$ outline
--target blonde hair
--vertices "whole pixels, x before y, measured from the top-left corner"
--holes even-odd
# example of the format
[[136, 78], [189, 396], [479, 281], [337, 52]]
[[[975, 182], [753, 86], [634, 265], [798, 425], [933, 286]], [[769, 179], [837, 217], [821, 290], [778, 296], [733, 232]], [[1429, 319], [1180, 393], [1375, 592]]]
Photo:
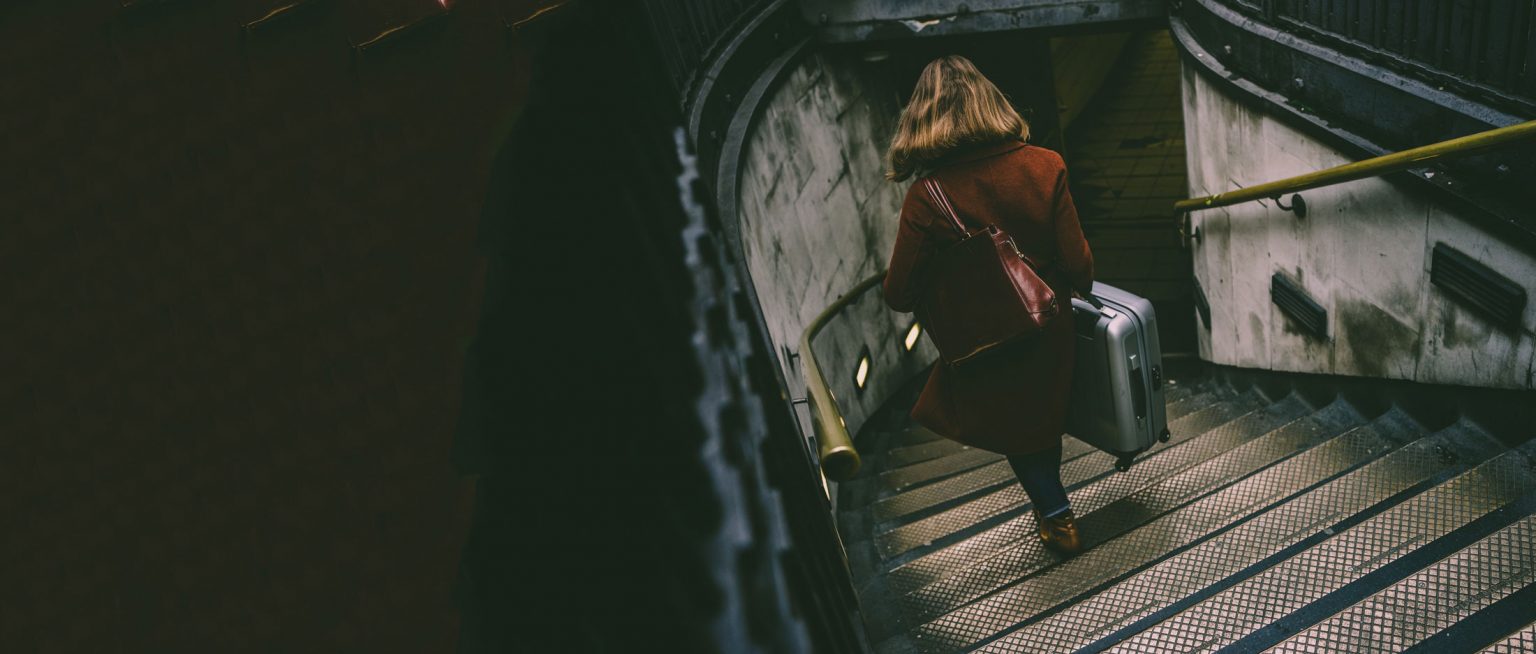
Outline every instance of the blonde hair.
[[926, 168], [957, 146], [1010, 139], [1026, 140], [1030, 134], [1028, 125], [994, 84], [980, 73], [968, 59], [957, 55], [949, 55], [929, 63], [921, 74], [909, 102], [902, 112], [887, 154], [887, 180], [904, 181], [921, 168]]

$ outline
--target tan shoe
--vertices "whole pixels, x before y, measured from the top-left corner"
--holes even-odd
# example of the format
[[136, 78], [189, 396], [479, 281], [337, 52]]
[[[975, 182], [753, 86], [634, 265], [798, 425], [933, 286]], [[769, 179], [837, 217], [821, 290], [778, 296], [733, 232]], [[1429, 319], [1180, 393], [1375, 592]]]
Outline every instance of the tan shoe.
[[1038, 510], [1033, 510], [1034, 516], [1039, 529], [1040, 537], [1045, 545], [1065, 555], [1073, 555], [1079, 553], [1082, 548], [1075, 523], [1075, 517], [1070, 510], [1059, 516], [1047, 518], [1042, 516]]

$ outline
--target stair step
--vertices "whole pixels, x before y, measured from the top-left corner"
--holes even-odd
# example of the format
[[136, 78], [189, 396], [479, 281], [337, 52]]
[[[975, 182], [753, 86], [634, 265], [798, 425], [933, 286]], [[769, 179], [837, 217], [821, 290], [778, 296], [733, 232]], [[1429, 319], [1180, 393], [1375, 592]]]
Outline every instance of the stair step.
[[[1245, 569], [1321, 530], [1357, 514], [1459, 464], [1441, 438], [1427, 437], [1399, 447], [1401, 435], [1419, 433], [1411, 420], [1396, 410], [1378, 419], [1068, 561], [923, 627], [923, 642], [957, 646], [973, 645], [1007, 631], [1003, 638], [987, 644], [986, 651], [1060, 651], [1076, 649]], [[1034, 623], [1027, 619], [1149, 563], [1153, 565]], [[1301, 488], [1310, 490], [1287, 500]]]
[[966, 448], [958, 453], [938, 459], [912, 465], [880, 473], [881, 484], [886, 488], [898, 492], [918, 485], [928, 483], [998, 461], [1002, 457], [995, 453], [980, 449]]
[[[952, 454], [884, 471], [880, 476], [881, 482], [887, 489], [899, 492], [922, 484], [929, 483], [995, 462], [1003, 460], [1004, 456], [991, 452], [963, 446], [959, 446]], [[1214, 396], [1202, 395], [1198, 397], [1187, 397], [1183, 400], [1170, 404], [1169, 409], [1181, 416], [1201, 407], [1209, 405]], [[1170, 415], [1168, 419], [1172, 423], [1174, 416]], [[935, 442], [926, 445], [936, 446]], [[945, 440], [938, 442], [953, 442]]]
[[1419, 643], [1523, 587], [1536, 582], [1536, 516], [1528, 516], [1410, 576], [1316, 625], [1287, 639], [1267, 652], [1349, 651], [1362, 653], [1399, 651]]
[[[938, 434], [919, 425], [913, 424], [900, 430], [896, 437], [892, 439], [892, 444], [895, 449], [899, 449], [939, 441], [949, 442]], [[1192, 395], [1205, 392], [1206, 387], [1210, 385], [1207, 380], [1197, 380], [1193, 382], [1182, 382], [1170, 379], [1165, 388], [1165, 401], [1171, 408], [1175, 403], [1187, 398]], [[1170, 413], [1168, 419], [1172, 420], [1174, 416]]]
[[[871, 508], [877, 522], [887, 522], [957, 500], [975, 492], [1006, 484], [1016, 483], [1016, 478], [1010, 466], [1001, 455], [997, 455], [997, 462], [964, 472], [933, 483], [910, 489], [872, 503]], [[1073, 438], [1063, 438], [1063, 464], [1097, 451], [1092, 446]]]
[[[1102, 477], [1098, 483], [1074, 489], [1068, 484], [1075, 511], [1085, 520], [1096, 511], [1133, 497], [1137, 501], [1150, 501], [1146, 494], [1171, 487], [1169, 477], [1193, 464], [1200, 463], [1202, 456], [1221, 451], [1265, 431], [1270, 424], [1281, 423], [1294, 414], [1294, 410], [1286, 413], [1254, 413], [1223, 425], [1191, 441], [1184, 447], [1171, 447], [1129, 471]], [[1037, 542], [1033, 518], [1027, 513], [1021, 512], [1013, 518], [943, 549], [929, 553], [895, 568], [889, 573], [892, 587], [905, 593], [962, 571], [1021, 544]], [[1364, 421], [1351, 410], [1344, 408], [1338, 411], [1337, 422], [1326, 429], [1331, 436]], [[1204, 465], [1200, 470], [1221, 470], [1227, 459], [1221, 463]], [[1332, 412], [1323, 418], [1335, 417]]]
[[[1244, 442], [1220, 452], [1221, 444], [1213, 442], [1200, 449], [1194, 441], [1188, 446], [1192, 464], [1164, 469], [1154, 483], [1145, 485], [1133, 493], [1103, 493], [1108, 497], [1097, 497], [1089, 493], [1074, 494], [1074, 503], [1083, 511], [1078, 523], [1085, 547], [1095, 546], [1285, 457], [1327, 440], [1363, 420], [1346, 406], [1338, 403], [1322, 420], [1310, 415], [1285, 422], [1296, 414], [1280, 414], [1268, 418], [1263, 414], [1252, 414], [1220, 428]], [[926, 559], [918, 559], [899, 572], [904, 580], [892, 583], [893, 587], [903, 587], [925, 578], [943, 578], [904, 597], [907, 613], [917, 619], [939, 615], [995, 591], [1061, 560], [1059, 556], [1044, 548], [1034, 533], [1032, 517], [1022, 516], [1015, 528], [1018, 539], [981, 561], [959, 570], [952, 562], [958, 557], [948, 557], [949, 569], [943, 569]], [[1264, 434], [1251, 440], [1242, 435], [1252, 430]], [[1215, 434], [1202, 440], [1218, 441], [1222, 435]]]
[[1226, 399], [1230, 396], [1218, 391], [1210, 391], [1190, 394], [1178, 399], [1170, 399], [1166, 400], [1165, 419], [1170, 423], [1198, 409], [1220, 400]]
[[1165, 402], [1172, 403], [1183, 399], [1194, 394], [1200, 389], [1205, 387], [1199, 383], [1182, 383], [1178, 380], [1170, 379], [1166, 383], [1164, 390]]
[[[1008, 463], [1000, 457], [997, 462], [944, 480], [881, 499], [871, 505], [872, 514], [876, 523], [885, 523], [966, 497], [979, 491], [995, 488], [1006, 483], [1011, 483], [1013, 472]], [[1064, 465], [1076, 458], [1063, 455]]]
[[[1359, 524], [1334, 535], [1325, 530], [1326, 539], [1120, 643], [1112, 651], [1148, 653], [1222, 647], [1232, 643], [1416, 549], [1536, 489], [1536, 477], [1524, 469], [1527, 461], [1516, 452], [1508, 452], [1451, 480], [1424, 491]], [[1402, 624], [1390, 634], [1372, 634], [1369, 638], [1383, 643], [1415, 633]], [[1415, 627], [1430, 628], [1422, 613], [1414, 612]], [[1414, 640], [1425, 638], [1444, 627], [1434, 627]]]
[[893, 443], [903, 446], [912, 446], [939, 440], [944, 440], [942, 436], [920, 425], [913, 424], [901, 430], [893, 440]]
[[[886, 522], [957, 500], [970, 494], [992, 487], [1016, 483], [1016, 479], [1011, 468], [1001, 455], [995, 455], [996, 463], [978, 467], [924, 486], [912, 488], [875, 502], [871, 505], [875, 522]], [[1083, 455], [1096, 451], [1092, 446], [1073, 438], [1068, 437], [1063, 440], [1063, 460], [1064, 464]], [[1168, 410], [1170, 422], [1201, 405], [1179, 402], [1183, 408], [1174, 416], [1175, 408], [1171, 403]], [[1197, 397], [1186, 397], [1208, 404], [1214, 401], [1219, 395], [1202, 393]]]
[[1481, 650], [1478, 654], [1528, 654], [1536, 651], [1536, 621], [1514, 632], [1505, 638]]
[[[1027, 499], [1019, 485], [1011, 484], [959, 506], [876, 534], [877, 549], [883, 558], [888, 559], [919, 547], [929, 546], [977, 525], [988, 526], [984, 522], [1011, 513], [1019, 513], [1025, 511]], [[1198, 410], [1170, 424], [1172, 438], [1166, 446], [1154, 449], [1150, 457], [1169, 450], [1173, 445], [1199, 435], [1260, 406], [1260, 401], [1254, 396], [1249, 395], [1226, 402], [1220, 402]], [[1114, 457], [1097, 451], [1068, 463], [1062, 470], [1063, 483], [1070, 486], [1113, 471]], [[1145, 462], [1132, 468], [1133, 472], [1146, 466]]]
[[916, 445], [893, 448], [887, 454], [887, 465], [893, 467], [905, 466], [955, 454], [969, 448], [957, 442], [945, 438]]

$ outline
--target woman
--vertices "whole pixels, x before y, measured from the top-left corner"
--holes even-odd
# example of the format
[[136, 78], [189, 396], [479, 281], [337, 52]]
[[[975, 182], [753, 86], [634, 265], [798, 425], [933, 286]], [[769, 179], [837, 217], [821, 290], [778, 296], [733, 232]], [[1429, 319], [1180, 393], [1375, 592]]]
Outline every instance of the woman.
[[[915, 175], [936, 179], [969, 230], [995, 225], [1013, 238], [1021, 252], [1042, 263], [1040, 274], [1063, 302], [1072, 293], [1087, 294], [1091, 289], [1094, 265], [1068, 190], [1064, 161], [1055, 152], [1025, 143], [1029, 128], [1000, 91], [964, 57], [950, 55], [928, 64], [902, 114], [887, 156], [889, 179], [899, 182]], [[1006, 455], [1031, 502], [1043, 542], [1067, 554], [1080, 550], [1073, 514], [1060, 478], [1061, 441], [1072, 379], [1074, 339], [1070, 311], [1064, 311], [1037, 335], [988, 353], [957, 368], [937, 362], [911, 414], [916, 422], [954, 441]], [[960, 240], [962, 235], [947, 221], [921, 183], [913, 183], [905, 195], [896, 243], [882, 291], [891, 309], [906, 312], [917, 310], [927, 265], [933, 255]]]

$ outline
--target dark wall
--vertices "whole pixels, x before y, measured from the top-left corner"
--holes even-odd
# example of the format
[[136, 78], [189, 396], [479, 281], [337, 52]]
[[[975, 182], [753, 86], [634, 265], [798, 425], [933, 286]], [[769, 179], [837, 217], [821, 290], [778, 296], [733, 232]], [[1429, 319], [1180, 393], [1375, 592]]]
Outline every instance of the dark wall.
[[985, 33], [961, 36], [917, 40], [881, 46], [890, 50], [892, 62], [892, 86], [898, 90], [900, 105], [904, 107], [924, 67], [934, 60], [952, 54], [966, 57], [1003, 92], [1031, 126], [1031, 143], [1056, 150], [1063, 149], [1054, 86], [1049, 36]]
[[0, 140], [6, 189], [0, 195], [1, 398], [0, 511], [5, 583], [0, 595], [0, 640], [8, 651], [449, 651], [457, 631], [450, 593], [469, 510], [469, 485], [448, 466], [449, 439], [458, 414], [460, 362], [473, 329], [482, 270], [473, 244], [490, 158], [526, 87], [525, 56], [503, 24], [547, 2], [462, 0], [449, 13], [356, 56], [349, 45], [443, 10], [435, 0], [320, 0], [252, 32], [240, 27], [286, 2], [262, 0], [121, 7], [119, 1], [10, 3], [0, 11]]

